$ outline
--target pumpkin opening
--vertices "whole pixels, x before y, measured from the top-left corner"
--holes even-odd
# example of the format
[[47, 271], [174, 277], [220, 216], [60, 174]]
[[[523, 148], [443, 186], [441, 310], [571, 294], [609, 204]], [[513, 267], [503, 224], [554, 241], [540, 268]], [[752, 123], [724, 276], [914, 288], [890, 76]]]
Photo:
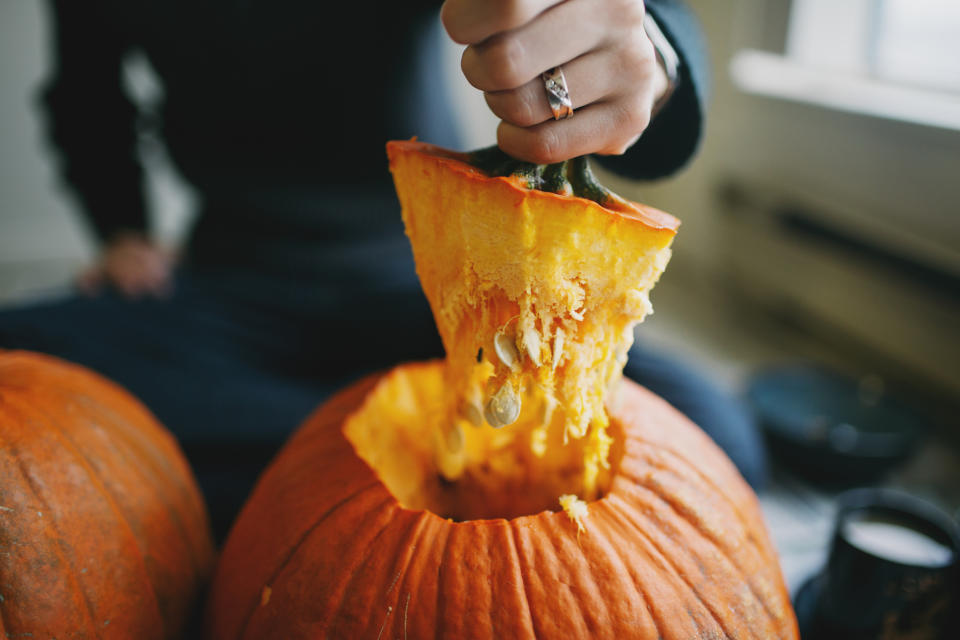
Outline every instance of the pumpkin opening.
[[584, 466], [588, 457], [589, 439], [568, 439], [564, 444], [564, 423], [560, 414], [555, 414], [544, 431], [542, 427], [545, 408], [542, 394], [526, 393], [519, 418], [509, 428], [497, 429], [473, 426], [467, 419], [445, 424], [447, 391], [443, 366], [435, 364], [398, 368], [385, 377], [346, 423], [343, 431], [359, 456], [372, 468], [399, 503], [409, 509], [424, 510], [458, 521], [499, 518], [511, 518], [562, 509], [558, 497], [572, 494], [589, 501], [602, 497], [609, 487], [623, 452], [623, 432], [615, 420], [608, 431], [612, 439], [608, 467], [599, 470], [594, 487], [585, 486]]

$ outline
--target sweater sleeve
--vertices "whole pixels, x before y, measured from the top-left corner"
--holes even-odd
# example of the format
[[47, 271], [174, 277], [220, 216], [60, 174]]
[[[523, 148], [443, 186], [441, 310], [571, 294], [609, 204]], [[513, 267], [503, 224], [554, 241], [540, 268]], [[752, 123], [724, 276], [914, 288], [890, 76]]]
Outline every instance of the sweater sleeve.
[[93, 225], [100, 239], [105, 242], [120, 231], [145, 231], [147, 225], [142, 184], [142, 170], [137, 157], [136, 141], [137, 110], [123, 92], [121, 78], [122, 58], [128, 46], [96, 9], [96, 3], [67, 0], [50, 0], [49, 5], [52, 22], [52, 71], [41, 96], [50, 140], [58, 152], [62, 176], [78, 196], [83, 210]]
[[676, 0], [646, 0], [646, 9], [654, 18], [680, 58], [679, 83], [676, 90], [636, 143], [623, 156], [596, 156], [601, 165], [621, 175], [638, 179], [654, 179], [676, 173], [696, 154], [703, 133], [706, 102], [709, 92], [710, 71], [703, 36], [696, 18], [684, 4]]

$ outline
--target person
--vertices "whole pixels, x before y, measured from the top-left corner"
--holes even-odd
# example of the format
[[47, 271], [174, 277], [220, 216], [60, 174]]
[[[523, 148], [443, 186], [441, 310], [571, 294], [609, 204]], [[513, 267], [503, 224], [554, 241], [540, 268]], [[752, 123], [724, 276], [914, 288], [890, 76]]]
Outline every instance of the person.
[[[104, 246], [98, 263], [78, 280], [85, 295], [0, 313], [0, 347], [41, 350], [92, 367], [137, 395], [179, 439], [208, 498], [216, 534], [222, 537], [258, 474], [289, 433], [330, 393], [365, 373], [405, 361], [443, 354], [428, 307], [419, 287], [385, 161], [385, 140], [412, 137], [456, 148], [454, 117], [438, 78], [437, 2], [323, 3], [294, 0], [214, 0], [202, 3], [138, 0], [134, 2], [51, 0], [56, 63], [42, 100], [65, 178]], [[498, 144], [515, 157], [543, 164], [589, 153], [614, 171], [643, 180], [675, 173], [694, 155], [702, 131], [708, 67], [694, 18], [680, 2], [668, 0], [448, 0], [441, 8], [442, 23], [453, 40], [466, 45], [461, 69], [499, 118]], [[712, 434], [755, 485], [762, 481], [763, 459], [756, 433], [742, 409], [699, 376], [664, 357], [636, 351], [626, 373], [660, 394]], [[151, 241], [136, 148], [144, 130], [160, 134], [175, 165], [201, 196], [200, 210], [179, 265]], [[165, 97], [159, 114], [138, 113], [121, 85], [124, 55], [143, 51], [164, 84]], [[555, 120], [541, 73], [556, 66], [563, 70], [574, 116]], [[658, 51], [647, 32], [659, 28], [666, 44]], [[670, 73], [668, 49], [678, 56], [677, 76]]]

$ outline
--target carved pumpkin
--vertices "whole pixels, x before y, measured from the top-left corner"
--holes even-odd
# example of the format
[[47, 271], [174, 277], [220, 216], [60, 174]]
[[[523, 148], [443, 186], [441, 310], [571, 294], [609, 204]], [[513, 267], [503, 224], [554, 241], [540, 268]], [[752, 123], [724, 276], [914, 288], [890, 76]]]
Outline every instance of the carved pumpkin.
[[[550, 479], [533, 473], [526, 483], [508, 487], [446, 482], [434, 467], [431, 448], [433, 426], [427, 412], [442, 405], [444, 385], [440, 363], [409, 365], [359, 383], [335, 396], [306, 422], [266, 471], [227, 540], [214, 581], [209, 611], [210, 637], [217, 639], [320, 638], [594, 638], [598, 639], [797, 638], [795, 622], [773, 548], [768, 540], [755, 497], [724, 454], [688, 420], [657, 397], [627, 380], [610, 419], [614, 448], [610, 484], [602, 498], [589, 502], [582, 532], [556, 505], [557, 492]], [[533, 513], [506, 520], [492, 517], [496, 511]], [[454, 511], [459, 521], [446, 519]]]
[[630, 381], [618, 382], [634, 325], [650, 310], [646, 295], [664, 267], [677, 223], [666, 214], [615, 198], [594, 185], [581, 166], [475, 168], [491, 159], [489, 152], [469, 157], [409, 141], [387, 146], [419, 274], [448, 352], [446, 361], [405, 365], [358, 383], [336, 395], [307, 420], [264, 473], [228, 538], [214, 578], [207, 618], [209, 636], [217, 640], [277, 638], [646, 638], [797, 638], [796, 621], [754, 495], [722, 452], [679, 412]]
[[127, 392], [88, 370], [51, 357], [26, 352], [0, 351], [0, 638], [178, 638], [213, 564], [213, 548], [205, 507], [186, 462], [172, 436]]

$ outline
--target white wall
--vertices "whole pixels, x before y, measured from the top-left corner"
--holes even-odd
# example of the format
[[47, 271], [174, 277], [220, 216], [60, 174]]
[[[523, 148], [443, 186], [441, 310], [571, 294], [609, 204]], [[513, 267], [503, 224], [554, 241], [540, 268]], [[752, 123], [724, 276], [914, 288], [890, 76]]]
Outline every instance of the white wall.
[[[37, 103], [38, 95], [48, 73], [49, 53], [46, 3], [35, 0], [3, 0], [0, 4], [0, 301], [61, 292], [75, 273], [95, 257], [96, 247], [91, 229], [76, 209], [72, 196], [63, 186], [56, 171], [54, 155], [47, 145], [43, 120]], [[173, 245], [181, 239], [192, 212], [193, 195], [166, 160], [162, 148], [148, 144], [140, 155], [146, 170], [146, 186], [152, 229], [161, 242]], [[141, 57], [133, 57], [125, 67], [128, 86], [135, 98], [153, 99], [149, 71]]]
[[48, 60], [44, 3], [33, 0], [4, 0], [0, 5], [0, 273], [12, 263], [59, 263], [84, 261], [89, 255], [89, 240], [77, 217], [71, 215], [68, 201], [57, 189], [50, 155], [46, 152], [36, 105], [37, 94]]
[[827, 209], [841, 208], [845, 216], [863, 216], [863, 227], [872, 223], [878, 233], [889, 230], [903, 242], [915, 241], [941, 258], [940, 263], [952, 262], [946, 255], [960, 253], [960, 132], [862, 116], [768, 98], [746, 95], [731, 83], [729, 65], [732, 55], [742, 48], [754, 46], [766, 39], [771, 6], [786, 4], [781, 0], [688, 0], [703, 22], [712, 56], [714, 76], [714, 93], [703, 150], [688, 172], [656, 185], [622, 187], [626, 192], [676, 214], [685, 223], [677, 240], [678, 256], [706, 270], [717, 267], [716, 238], [724, 221], [718, 215], [717, 188], [728, 179], [781, 189], [787, 194], [805, 194]]

